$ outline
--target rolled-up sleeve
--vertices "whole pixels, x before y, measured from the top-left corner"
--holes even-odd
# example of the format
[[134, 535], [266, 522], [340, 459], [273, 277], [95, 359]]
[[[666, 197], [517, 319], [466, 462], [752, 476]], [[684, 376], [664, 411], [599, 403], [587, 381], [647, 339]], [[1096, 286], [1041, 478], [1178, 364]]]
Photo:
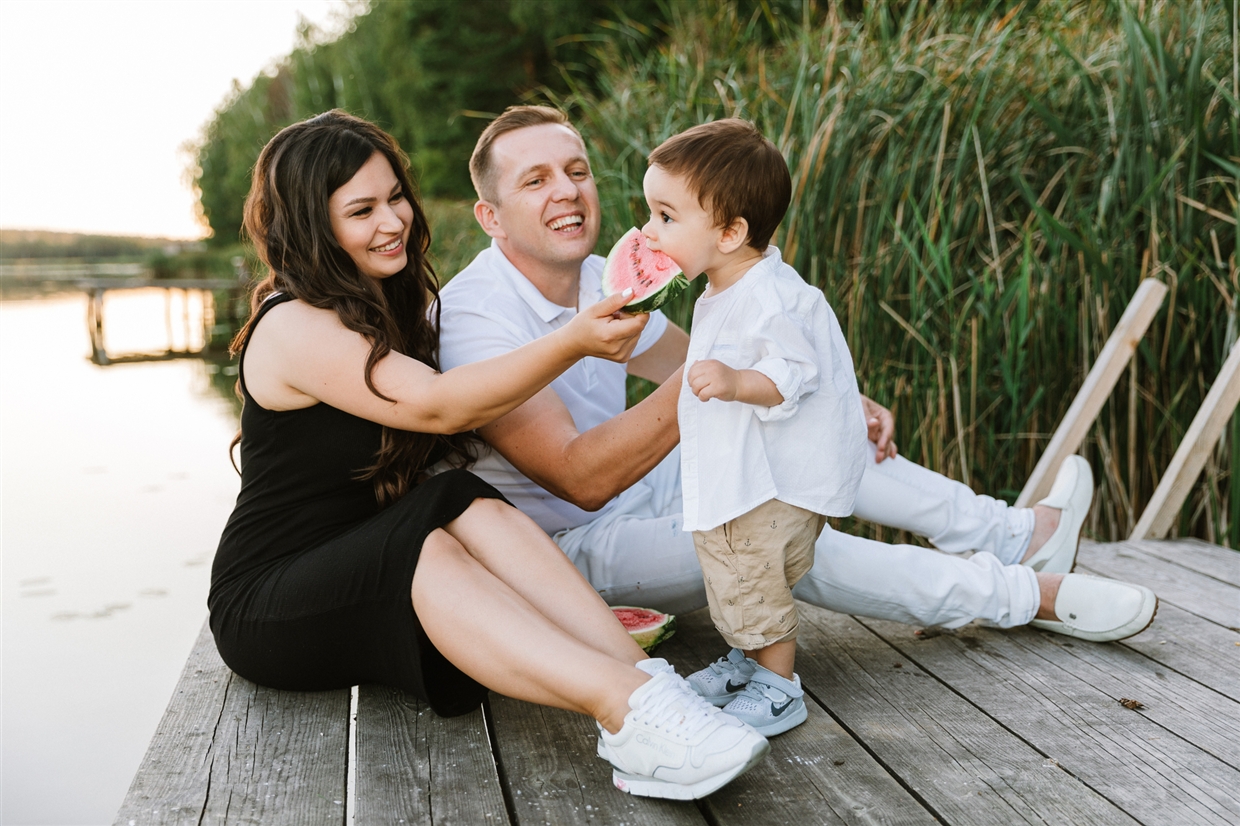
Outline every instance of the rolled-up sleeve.
[[771, 422], [787, 419], [796, 413], [802, 398], [818, 389], [819, 373], [815, 348], [807, 328], [800, 316], [776, 315], [764, 315], [752, 335], [751, 344], [758, 359], [750, 369], [760, 372], [772, 381], [784, 400], [780, 405], [768, 407], [754, 405], [755, 414], [760, 421]]

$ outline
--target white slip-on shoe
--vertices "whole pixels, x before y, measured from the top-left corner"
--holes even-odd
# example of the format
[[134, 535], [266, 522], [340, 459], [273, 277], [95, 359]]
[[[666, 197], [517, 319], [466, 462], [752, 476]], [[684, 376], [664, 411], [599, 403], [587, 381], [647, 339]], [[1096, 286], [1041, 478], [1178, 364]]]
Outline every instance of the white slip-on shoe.
[[629, 699], [630, 711], [625, 717], [623, 727], [614, 735], [603, 730], [600, 736], [608, 751], [613, 770], [613, 782], [618, 789], [639, 796], [684, 800], [697, 799], [712, 793], [757, 763], [770, 750], [767, 740], [750, 727], [727, 715], [683, 687], [683, 680], [674, 674], [660, 673], [637, 689]]
[[1053, 534], [1033, 556], [1021, 563], [1039, 572], [1054, 573], [1070, 573], [1075, 565], [1081, 527], [1089, 510], [1093, 495], [1093, 479], [1089, 463], [1077, 454], [1065, 458], [1059, 469], [1049, 495], [1036, 504], [1061, 510], [1059, 523]]
[[738, 718], [767, 738], [786, 732], [807, 720], [807, 710], [803, 697], [804, 693], [798, 675], [794, 674], [791, 681], [759, 665], [745, 688], [729, 703], [723, 708], [723, 712]]
[[1056, 597], [1055, 612], [1060, 621], [1035, 620], [1030, 623], [1033, 627], [1089, 641], [1102, 642], [1120, 640], [1136, 635], [1147, 628], [1152, 622], [1158, 608], [1158, 598], [1149, 588], [1116, 580], [1080, 574], [1065, 574]]
[[727, 656], [688, 676], [686, 680], [696, 693], [714, 705], [720, 707], [725, 706], [738, 696], [748, 683], [758, 665], [754, 660], [746, 657], [740, 649], [732, 648]]

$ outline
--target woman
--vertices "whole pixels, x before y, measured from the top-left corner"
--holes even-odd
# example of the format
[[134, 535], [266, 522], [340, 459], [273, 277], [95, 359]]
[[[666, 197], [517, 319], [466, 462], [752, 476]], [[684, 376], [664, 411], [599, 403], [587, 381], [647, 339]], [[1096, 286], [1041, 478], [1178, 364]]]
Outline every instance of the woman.
[[[636, 794], [687, 799], [707, 795], [757, 762], [769, 747], [760, 735], [699, 699], [665, 661], [646, 659], [601, 599], [542, 531], [462, 466], [470, 457], [470, 441], [459, 435], [513, 410], [583, 356], [627, 360], [647, 317], [617, 314], [628, 296], [616, 296], [580, 312], [562, 330], [501, 357], [438, 373], [436, 288], [426, 254], [430, 234], [394, 139], [365, 121], [336, 110], [282, 130], [260, 153], [245, 211], [245, 228], [271, 273], [254, 291], [252, 316], [233, 344], [240, 359], [242, 488], [214, 560], [210, 598], [211, 626], [221, 655], [234, 671], [260, 684], [292, 690], [325, 690], [373, 681], [412, 691], [445, 716], [476, 708], [487, 688], [517, 698], [589, 714], [600, 723], [600, 752], [613, 763], [616, 786]], [[459, 468], [426, 478], [425, 469], [442, 460]]]

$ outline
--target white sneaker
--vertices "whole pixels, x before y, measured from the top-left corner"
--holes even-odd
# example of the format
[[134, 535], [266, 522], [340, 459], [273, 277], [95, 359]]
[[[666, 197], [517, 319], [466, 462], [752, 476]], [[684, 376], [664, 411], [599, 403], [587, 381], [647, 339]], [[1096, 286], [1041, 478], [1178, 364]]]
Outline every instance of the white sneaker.
[[[682, 689], [687, 689], [686, 685], [676, 673], [674, 667], [663, 658], [649, 658], [635, 663], [635, 667], [654, 677], [661, 673], [669, 673], [677, 677], [678, 683]], [[611, 757], [609, 748], [602, 735], [605, 730], [597, 720], [596, 725], [599, 735], [596, 750], [597, 757], [610, 762]]]
[[628, 700], [632, 710], [626, 715], [622, 728], [614, 735], [603, 731], [599, 736], [608, 749], [613, 769], [613, 781], [617, 788], [634, 795], [682, 800], [697, 799], [712, 793], [757, 763], [770, 750], [766, 739], [751, 728], [721, 712], [683, 687], [683, 679], [664, 671], [637, 689]]
[[751, 726], [762, 735], [769, 737], [785, 732], [804, 722], [807, 718], [807, 710], [799, 677], [795, 673], [791, 681], [761, 666], [757, 666], [755, 671], [744, 690], [723, 708], [723, 712], [735, 717]]
[[721, 658], [703, 669], [690, 675], [686, 680], [696, 693], [714, 705], [720, 707], [725, 706], [738, 696], [748, 683], [758, 665], [754, 660], [746, 657], [740, 649], [732, 648], [725, 658]]
[[1036, 504], [1061, 510], [1059, 523], [1053, 534], [1033, 556], [1021, 563], [1039, 572], [1056, 573], [1070, 573], [1075, 566], [1081, 527], [1090, 507], [1093, 495], [1093, 484], [1092, 473], [1088, 462], [1078, 455], [1072, 455], [1065, 458], [1058, 471], [1052, 488], [1048, 496]]
[[1148, 587], [1082, 574], [1066, 574], [1061, 582], [1055, 604], [1055, 612], [1060, 621], [1034, 620], [1030, 624], [1034, 627], [1085, 640], [1100, 642], [1119, 640], [1138, 634], [1151, 624], [1158, 608], [1158, 598]]

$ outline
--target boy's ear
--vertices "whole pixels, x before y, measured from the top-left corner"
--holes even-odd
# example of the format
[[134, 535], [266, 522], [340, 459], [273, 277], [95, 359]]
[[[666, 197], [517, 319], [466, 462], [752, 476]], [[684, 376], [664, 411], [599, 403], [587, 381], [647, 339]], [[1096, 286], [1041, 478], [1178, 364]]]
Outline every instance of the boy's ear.
[[743, 246], [749, 238], [749, 229], [747, 220], [742, 217], [736, 217], [721, 232], [717, 245], [720, 252], [726, 254], [731, 254]]
[[474, 206], [474, 215], [481, 228], [488, 236], [498, 239], [507, 238], [500, 224], [495, 206], [486, 200], [478, 200]]

